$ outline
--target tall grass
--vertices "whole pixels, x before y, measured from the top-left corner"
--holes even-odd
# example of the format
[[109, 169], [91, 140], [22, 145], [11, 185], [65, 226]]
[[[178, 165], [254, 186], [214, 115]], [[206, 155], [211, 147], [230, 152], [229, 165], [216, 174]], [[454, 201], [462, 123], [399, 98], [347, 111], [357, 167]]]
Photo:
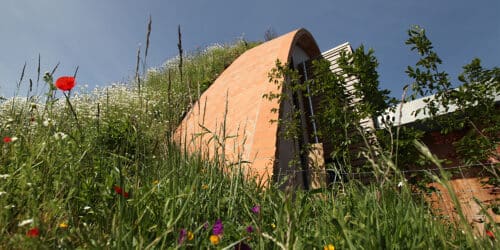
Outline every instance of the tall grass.
[[[397, 249], [490, 248], [498, 243], [486, 238], [479, 238], [435, 218], [421, 199], [416, 198], [407, 186], [398, 189], [396, 182], [388, 180], [382, 185], [362, 185], [353, 181], [343, 184], [343, 190], [335, 187], [312, 191], [296, 190], [292, 192], [280, 190], [277, 185], [262, 191], [254, 182], [245, 180], [241, 171], [222, 172], [220, 164], [184, 154], [169, 141], [169, 136], [191, 104], [186, 85], [198, 90], [191, 94], [194, 101], [203, 92], [230, 62], [252, 45], [239, 41], [230, 46], [218, 46], [195, 52], [183, 57], [183, 85], [174, 59], [160, 69], [149, 71], [139, 92], [135, 85], [116, 85], [76, 94], [70, 98], [74, 113], [64, 98], [54, 99], [50, 105], [44, 105], [42, 96], [6, 99], [0, 106], [0, 136], [18, 139], [0, 145], [0, 247], [10, 249], [101, 248], [110, 249], [220, 248], [247, 245], [255, 249], [319, 249], [328, 244], [332, 244], [339, 249]], [[224, 232], [217, 246], [209, 240], [214, 223], [219, 219], [223, 222]], [[38, 228], [40, 233], [35, 237], [27, 237], [27, 231]], [[193, 237], [182, 237], [183, 230], [191, 232]]]

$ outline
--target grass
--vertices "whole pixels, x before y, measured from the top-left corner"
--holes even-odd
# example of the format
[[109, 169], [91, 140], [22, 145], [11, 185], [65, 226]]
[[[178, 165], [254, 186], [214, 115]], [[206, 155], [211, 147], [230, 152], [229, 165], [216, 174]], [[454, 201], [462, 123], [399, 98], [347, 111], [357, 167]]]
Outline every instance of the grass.
[[[330, 243], [338, 249], [444, 249], [449, 248], [486, 249], [499, 244], [486, 237], [475, 237], [468, 231], [462, 233], [461, 228], [437, 219], [429, 210], [423, 200], [415, 196], [407, 186], [398, 189], [396, 181], [388, 181], [381, 185], [362, 185], [354, 181], [323, 190], [307, 191], [302, 190], [286, 191], [274, 186], [262, 191], [253, 181], [246, 181], [236, 165], [231, 173], [221, 172], [218, 163], [183, 154], [170, 140], [170, 134], [190, 106], [231, 61], [254, 44], [239, 42], [232, 45], [217, 46], [190, 54], [184, 60], [184, 82], [180, 79], [175, 59], [159, 69], [149, 71], [140, 92], [132, 85], [116, 85], [90, 91], [82, 90], [69, 98], [74, 108], [74, 114], [64, 98], [49, 99], [46, 105], [44, 96], [16, 97], [2, 102], [0, 108], [0, 136], [18, 139], [0, 144], [0, 247], [8, 249], [47, 249], [64, 248], [131, 249], [220, 248], [247, 245], [254, 249], [320, 249]], [[222, 222], [224, 232], [217, 245], [210, 241], [213, 225], [219, 218]], [[35, 228], [40, 231], [30, 238], [28, 232]]]

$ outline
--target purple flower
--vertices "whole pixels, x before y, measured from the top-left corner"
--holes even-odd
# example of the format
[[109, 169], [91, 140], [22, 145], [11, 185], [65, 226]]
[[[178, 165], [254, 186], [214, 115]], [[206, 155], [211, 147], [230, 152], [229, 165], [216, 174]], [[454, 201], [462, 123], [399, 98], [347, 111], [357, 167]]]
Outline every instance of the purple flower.
[[237, 244], [234, 249], [239, 250], [251, 250], [251, 247], [243, 242], [241, 242]]
[[187, 230], [183, 228], [183, 230], [182, 228], [179, 234], [178, 243], [178, 244], [182, 244], [185, 240], [187, 235]]
[[247, 227], [246, 230], [248, 233], [252, 233], [254, 230], [252, 226], [251, 225]]
[[253, 213], [258, 214], [260, 213], [260, 206], [258, 205], [256, 205], [251, 209]]
[[223, 228], [224, 230], [222, 222], [220, 219], [218, 219], [213, 226], [213, 235], [218, 235], [216, 236], [223, 234]]

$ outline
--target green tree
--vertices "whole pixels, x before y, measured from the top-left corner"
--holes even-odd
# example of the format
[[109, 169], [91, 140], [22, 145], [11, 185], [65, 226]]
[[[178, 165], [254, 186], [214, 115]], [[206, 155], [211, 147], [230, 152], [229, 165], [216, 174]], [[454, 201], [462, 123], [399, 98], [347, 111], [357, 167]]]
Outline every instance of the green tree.
[[[433, 125], [443, 133], [454, 131], [462, 131], [465, 135], [456, 141], [454, 145], [459, 156], [464, 163], [475, 163], [482, 162], [492, 157], [499, 159], [495, 149], [499, 143], [500, 125], [500, 117], [495, 99], [500, 91], [500, 68], [496, 67], [489, 69], [483, 68], [479, 59], [475, 58], [468, 64], [463, 67], [463, 71], [459, 76], [459, 87], [453, 88], [447, 73], [437, 68], [442, 62], [434, 50], [431, 42], [426, 35], [424, 29], [418, 26], [413, 26], [408, 32], [409, 37], [406, 44], [411, 46], [411, 50], [417, 51], [420, 57], [415, 67], [408, 66], [406, 72], [414, 81], [411, 86], [413, 91], [412, 98], [433, 94], [435, 96], [425, 98], [425, 107], [417, 110], [415, 115], [422, 111], [429, 115], [427, 123]], [[488, 168], [494, 175], [499, 176], [494, 168]]]
[[[278, 99], [279, 102], [290, 101], [293, 95], [300, 96], [299, 92], [304, 93], [305, 97], [319, 97], [319, 106], [315, 112], [314, 116], [309, 118], [318, 124], [316, 134], [322, 141], [331, 145], [332, 152], [326, 157], [331, 157], [333, 161], [340, 164], [349, 165], [360, 158], [359, 151], [362, 147], [366, 148], [365, 140], [372, 135], [360, 127], [360, 120], [369, 118], [373, 120], [380, 115], [389, 107], [396, 102], [394, 98], [389, 98], [389, 90], [380, 90], [377, 70], [378, 62], [372, 49], [366, 51], [362, 45], [351, 53], [341, 53], [338, 63], [341, 70], [340, 74], [333, 73], [330, 69], [330, 61], [323, 59], [312, 60], [312, 78], [302, 83], [298, 71], [293, 69], [288, 65], [277, 62], [275, 68], [269, 73], [270, 81], [282, 87], [281, 94], [269, 93], [264, 96], [270, 99]], [[300, 119], [303, 111], [295, 107], [294, 112], [285, 115], [280, 121], [280, 126], [284, 126], [284, 137], [297, 139], [301, 130]], [[347, 88], [347, 81], [356, 78], [351, 90]], [[306, 144], [304, 151], [308, 148]]]

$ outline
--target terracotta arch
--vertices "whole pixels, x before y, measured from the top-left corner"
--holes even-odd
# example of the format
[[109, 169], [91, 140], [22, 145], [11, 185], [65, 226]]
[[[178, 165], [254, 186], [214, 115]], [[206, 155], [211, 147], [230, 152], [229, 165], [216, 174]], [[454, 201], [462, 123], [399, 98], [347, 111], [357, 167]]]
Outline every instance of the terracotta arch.
[[[280, 105], [275, 101], [264, 100], [263, 95], [270, 92], [279, 92], [277, 86], [269, 82], [268, 75], [278, 59], [284, 63], [290, 63], [297, 47], [309, 57], [314, 58], [320, 56], [320, 51], [312, 35], [306, 29], [298, 29], [264, 43], [245, 52], [230, 65], [202, 95], [180, 124], [175, 133], [175, 141], [190, 152], [198, 151], [212, 159], [216, 154], [220, 155], [224, 152], [225, 162], [231, 164], [241, 160], [245, 161], [245, 170], [259, 177], [266, 183], [272, 176], [278, 154], [278, 124], [269, 121], [276, 120], [281, 112], [271, 112], [272, 109], [280, 110]], [[221, 143], [223, 136], [225, 139], [225, 143]]]

